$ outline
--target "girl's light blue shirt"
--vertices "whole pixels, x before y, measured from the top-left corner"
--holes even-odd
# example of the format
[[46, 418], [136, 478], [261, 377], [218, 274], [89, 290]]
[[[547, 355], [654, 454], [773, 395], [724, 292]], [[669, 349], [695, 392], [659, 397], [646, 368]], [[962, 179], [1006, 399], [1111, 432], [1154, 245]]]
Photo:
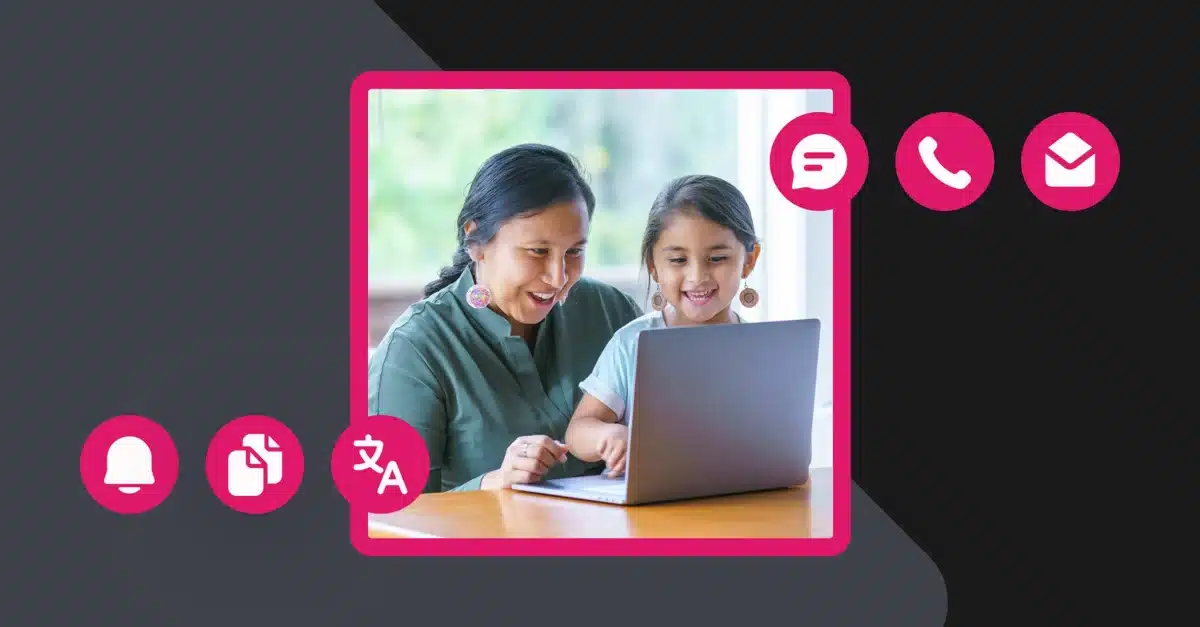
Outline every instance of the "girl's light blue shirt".
[[[616, 331], [601, 353], [592, 372], [580, 385], [581, 389], [597, 399], [614, 412], [620, 424], [628, 424], [633, 402], [637, 344], [641, 331], [667, 328], [663, 313], [659, 311], [653, 311], [635, 319]], [[735, 313], [734, 317], [737, 322], [743, 321]]]

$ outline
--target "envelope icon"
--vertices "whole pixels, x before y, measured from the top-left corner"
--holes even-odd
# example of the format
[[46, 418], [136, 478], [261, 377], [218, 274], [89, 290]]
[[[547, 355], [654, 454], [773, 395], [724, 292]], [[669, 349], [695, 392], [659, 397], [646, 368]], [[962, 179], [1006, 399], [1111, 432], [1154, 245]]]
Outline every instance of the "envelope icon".
[[1096, 178], [1096, 156], [1091, 146], [1073, 132], [1068, 132], [1049, 146], [1045, 155], [1045, 183], [1048, 187], [1071, 188], [1085, 188], [1094, 186]]

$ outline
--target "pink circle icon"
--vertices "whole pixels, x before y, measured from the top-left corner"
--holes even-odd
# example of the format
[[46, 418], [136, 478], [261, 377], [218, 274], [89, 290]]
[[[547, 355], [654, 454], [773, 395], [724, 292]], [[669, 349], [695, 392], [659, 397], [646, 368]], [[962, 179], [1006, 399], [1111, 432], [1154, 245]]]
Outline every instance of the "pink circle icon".
[[302, 481], [304, 470], [304, 459], [301, 445], [292, 431], [282, 423], [268, 416], [248, 415], [229, 422], [218, 431], [209, 445], [206, 458], [206, 474], [211, 487], [218, 499], [233, 510], [247, 514], [266, 514], [283, 506], [295, 495]]
[[1096, 205], [1108, 195], [1115, 186], [1120, 166], [1120, 156], [1116, 140], [1106, 126], [1097, 119], [1082, 113], [1066, 112], [1054, 115], [1042, 121], [1033, 129], [1023, 145], [1021, 156], [1022, 175], [1031, 192], [1045, 205], [1061, 211], [1080, 211]]
[[848, 207], [851, 199], [858, 193], [865, 181], [868, 165], [868, 155], [864, 139], [850, 123], [827, 113], [806, 113], [792, 120], [782, 128], [773, 141], [769, 157], [770, 172], [776, 187], [789, 202], [807, 210], [826, 211], [841, 206]]
[[398, 511], [409, 505], [423, 492], [430, 473], [430, 458], [424, 442], [419, 433], [405, 421], [389, 416], [379, 415], [355, 422], [340, 436], [333, 450], [331, 466], [334, 481], [339, 491], [348, 502], [369, 512], [383, 514]]
[[122, 415], [108, 419], [95, 428], [85, 441], [80, 458], [80, 470], [84, 486], [95, 501], [108, 510], [121, 514], [139, 514], [150, 510], [162, 503], [172, 491], [178, 477], [179, 462], [178, 454], [172, 439], [164, 428], [150, 419], [135, 415]]
[[980, 198], [990, 184], [994, 171], [995, 160], [992, 145], [984, 130], [972, 120], [958, 113], [940, 112], [925, 116], [910, 125], [901, 138], [896, 153], [896, 169], [899, 182], [911, 199], [925, 208], [938, 211], [955, 211], [970, 205]]

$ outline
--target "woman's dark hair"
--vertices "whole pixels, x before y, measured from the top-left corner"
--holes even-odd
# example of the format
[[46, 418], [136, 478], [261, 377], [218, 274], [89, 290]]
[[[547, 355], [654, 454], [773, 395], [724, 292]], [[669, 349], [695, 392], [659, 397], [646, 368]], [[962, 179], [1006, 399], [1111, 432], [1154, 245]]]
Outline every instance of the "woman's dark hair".
[[642, 262], [648, 269], [653, 259], [653, 250], [669, 218], [681, 212], [693, 212], [732, 231], [737, 239], [750, 254], [758, 243], [749, 206], [742, 193], [732, 184], [718, 177], [706, 175], [688, 175], [671, 180], [653, 203], [642, 243]]
[[[471, 264], [470, 247], [488, 243], [504, 223], [515, 217], [528, 215], [558, 203], [582, 200], [586, 205], [589, 217], [593, 214], [596, 199], [581, 171], [577, 160], [567, 153], [551, 146], [536, 144], [520, 144], [494, 154], [483, 163], [471, 182], [457, 220], [458, 247], [450, 265], [440, 270], [438, 278], [425, 286], [424, 293], [427, 297], [455, 282]], [[470, 236], [466, 236], [464, 228], [471, 221], [476, 225]]]

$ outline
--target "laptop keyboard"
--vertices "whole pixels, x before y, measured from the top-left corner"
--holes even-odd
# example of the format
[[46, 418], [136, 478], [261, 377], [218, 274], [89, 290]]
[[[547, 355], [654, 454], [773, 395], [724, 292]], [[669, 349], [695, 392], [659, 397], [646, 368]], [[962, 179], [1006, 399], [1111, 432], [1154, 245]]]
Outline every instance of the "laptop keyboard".
[[600, 492], [608, 494], [622, 494], [626, 492], [626, 486], [623, 482], [621, 483], [606, 485], [588, 486], [586, 490]]

